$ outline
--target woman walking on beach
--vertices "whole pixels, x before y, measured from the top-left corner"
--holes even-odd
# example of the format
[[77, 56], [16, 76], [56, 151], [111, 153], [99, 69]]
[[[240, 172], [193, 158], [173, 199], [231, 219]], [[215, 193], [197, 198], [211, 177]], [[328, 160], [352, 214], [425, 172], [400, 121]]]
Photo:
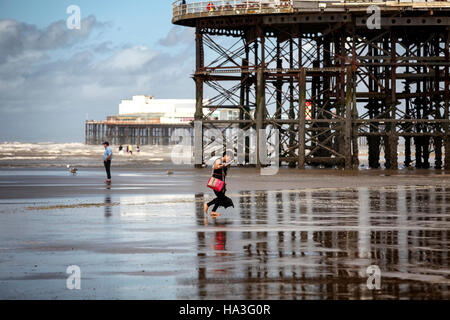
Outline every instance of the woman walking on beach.
[[[231, 199], [225, 196], [226, 190], [226, 182], [221, 191], [213, 190], [216, 196], [217, 197], [208, 203], [204, 203], [204, 210], [206, 215], [208, 214], [208, 210], [211, 205], [214, 205], [212, 212], [210, 213], [213, 218], [221, 215], [215, 211], [221, 206], [227, 208], [231, 206], [234, 207], [234, 205]], [[222, 158], [218, 158], [213, 164], [213, 170], [212, 177], [222, 180], [224, 183], [228, 172], [228, 169], [230, 165], [231, 157], [227, 152], [224, 152]]]

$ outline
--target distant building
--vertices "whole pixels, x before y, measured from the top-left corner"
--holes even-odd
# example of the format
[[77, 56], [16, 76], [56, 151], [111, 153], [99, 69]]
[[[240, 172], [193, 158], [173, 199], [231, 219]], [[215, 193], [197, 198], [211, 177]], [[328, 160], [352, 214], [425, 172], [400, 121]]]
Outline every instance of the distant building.
[[[164, 124], [175, 124], [192, 122], [194, 119], [196, 104], [196, 99], [156, 99], [151, 96], [138, 95], [132, 97], [132, 100], [123, 100], [119, 106], [119, 115], [107, 117], [111, 119], [142, 120], [142, 121], [149, 120]], [[221, 120], [231, 120], [236, 118], [240, 115], [238, 110], [222, 111], [214, 111], [210, 114], [210, 118]], [[206, 106], [210, 103], [206, 99], [203, 104]]]
[[143, 120], [146, 119], [153, 119], [161, 123], [173, 124], [190, 122], [194, 120], [195, 108], [196, 103], [195, 99], [156, 99], [151, 96], [143, 96], [133, 96], [132, 100], [123, 100], [119, 106], [119, 113], [118, 118], [123, 117], [135, 117]]

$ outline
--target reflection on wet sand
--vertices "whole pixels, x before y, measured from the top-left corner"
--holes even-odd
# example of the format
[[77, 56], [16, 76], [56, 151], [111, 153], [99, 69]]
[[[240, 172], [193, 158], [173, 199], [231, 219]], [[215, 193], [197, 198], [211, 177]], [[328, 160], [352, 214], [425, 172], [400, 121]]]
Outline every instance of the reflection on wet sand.
[[[196, 195], [197, 224], [200, 228], [197, 234], [198, 294], [200, 298], [291, 299], [412, 299], [450, 299], [449, 237], [450, 221], [450, 188], [418, 186], [408, 187], [313, 190], [294, 192], [241, 192], [232, 199], [240, 205], [236, 210], [212, 221], [206, 227], [202, 209], [203, 195]], [[366, 285], [368, 276], [365, 271], [369, 265], [378, 265], [382, 273], [381, 290], [369, 290]]]
[[111, 200], [111, 196], [106, 194], [105, 199], [104, 214], [106, 218], [111, 217], [112, 215]]
[[[119, 196], [112, 192], [101, 197], [66, 199], [3, 201], [0, 216], [0, 261], [0, 299], [73, 299], [356, 299], [450, 299], [449, 237], [450, 223], [450, 188], [439, 186], [397, 186], [383, 187], [309, 189], [291, 191], [247, 191], [230, 193], [237, 208], [220, 209], [221, 216], [217, 218], [205, 217], [203, 205], [213, 194], [164, 194]], [[66, 264], [78, 264], [87, 276], [83, 281], [83, 290], [77, 293], [64, 289]], [[377, 265], [381, 271], [381, 289], [372, 291], [367, 288], [367, 267]]]

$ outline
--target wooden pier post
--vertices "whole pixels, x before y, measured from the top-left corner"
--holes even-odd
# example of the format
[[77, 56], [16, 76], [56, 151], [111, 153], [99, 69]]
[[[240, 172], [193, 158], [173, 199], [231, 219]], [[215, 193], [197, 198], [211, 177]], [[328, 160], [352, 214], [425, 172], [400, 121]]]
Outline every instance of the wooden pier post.
[[306, 75], [305, 68], [301, 66], [300, 71], [298, 76], [299, 86], [299, 112], [298, 117], [299, 121], [298, 128], [298, 140], [299, 144], [298, 151], [298, 169], [305, 170], [306, 158]]

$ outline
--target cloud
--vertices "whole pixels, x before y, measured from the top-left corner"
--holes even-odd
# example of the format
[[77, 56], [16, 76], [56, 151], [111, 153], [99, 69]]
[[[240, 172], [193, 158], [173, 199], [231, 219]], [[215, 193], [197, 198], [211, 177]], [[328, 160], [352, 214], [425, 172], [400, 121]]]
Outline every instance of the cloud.
[[94, 51], [97, 53], [108, 53], [112, 51], [114, 49], [110, 46], [112, 46], [112, 41], [105, 41], [94, 47]]
[[97, 22], [95, 17], [91, 15], [81, 21], [81, 30], [69, 30], [66, 25], [65, 21], [62, 20], [54, 22], [44, 29], [40, 30], [36, 26], [13, 20], [0, 20], [0, 63], [6, 62], [9, 58], [13, 58], [30, 51], [45, 51], [69, 47], [80, 41], [89, 37], [95, 28], [101, 28], [107, 24]]
[[[120, 100], [128, 99], [137, 94], [146, 94], [161, 98], [188, 98], [194, 96], [194, 83], [190, 77], [194, 66], [193, 41], [187, 41], [188, 37], [171, 30], [162, 42], [170, 46], [176, 38], [180, 40], [174, 49], [163, 51], [156, 47], [151, 48], [147, 45], [115, 43], [108, 39], [93, 43], [89, 40], [95, 28], [106, 26], [90, 16], [84, 23], [86, 29], [76, 36], [60, 28], [61, 22], [56, 22], [43, 29], [11, 20], [0, 20], [0, 116], [0, 136], [2, 140], [48, 140], [53, 136], [56, 140], [83, 141], [84, 129], [84, 122], [87, 112], [90, 119], [102, 120], [108, 115], [117, 114]], [[62, 55], [53, 55], [54, 50], [63, 51]], [[10, 47], [4, 48], [7, 43]]]
[[123, 49], [117, 53], [105, 62], [102, 62], [102, 67], [111, 70], [111, 69], [126, 72], [133, 72], [138, 70], [141, 68], [155, 57], [158, 53], [153, 52], [144, 46], [135, 46], [135, 47]]
[[175, 26], [171, 28], [171, 29], [166, 36], [166, 37], [159, 39], [158, 44], [159, 44], [165, 47], [172, 47], [181, 45], [192, 44], [194, 43], [195, 35], [194, 29], [176, 26]]

